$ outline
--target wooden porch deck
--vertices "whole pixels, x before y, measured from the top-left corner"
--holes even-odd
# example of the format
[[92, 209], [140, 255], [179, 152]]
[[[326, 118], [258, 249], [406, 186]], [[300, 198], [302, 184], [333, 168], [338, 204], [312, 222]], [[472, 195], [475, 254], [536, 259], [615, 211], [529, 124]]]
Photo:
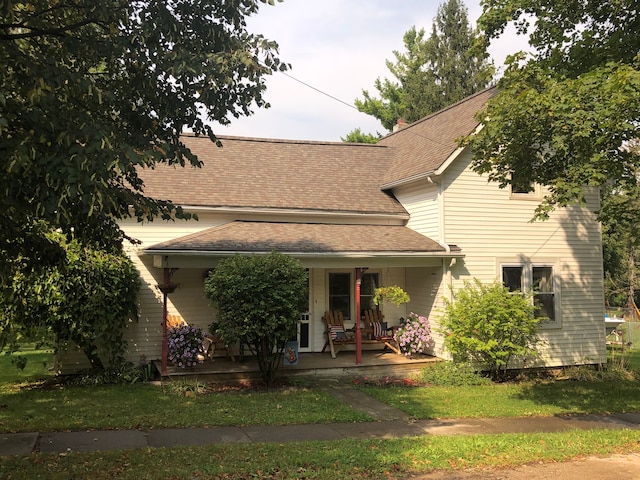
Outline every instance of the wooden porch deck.
[[[330, 353], [299, 353], [297, 365], [281, 366], [278, 374], [285, 378], [325, 379], [352, 378], [379, 378], [388, 376], [394, 378], [404, 378], [420, 372], [427, 365], [441, 360], [436, 357], [425, 355], [420, 355], [410, 358], [391, 352], [379, 351], [362, 351], [362, 364], [355, 365], [355, 352], [349, 351], [340, 352], [336, 359], [332, 359]], [[227, 357], [217, 357], [213, 360], [207, 360], [203, 363], [191, 369], [184, 369], [169, 365], [167, 371], [167, 375], [162, 377], [162, 381], [169, 381], [192, 377], [196, 377], [200, 381], [209, 383], [241, 381], [261, 378], [259, 368], [255, 357], [250, 356], [241, 361], [237, 358], [233, 361]], [[160, 372], [160, 366], [158, 362], [157, 367]]]

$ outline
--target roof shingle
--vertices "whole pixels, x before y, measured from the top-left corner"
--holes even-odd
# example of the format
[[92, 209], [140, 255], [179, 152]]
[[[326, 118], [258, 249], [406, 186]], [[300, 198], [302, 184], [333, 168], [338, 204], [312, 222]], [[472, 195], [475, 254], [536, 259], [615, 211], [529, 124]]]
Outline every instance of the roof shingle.
[[447, 159], [458, 147], [456, 140], [473, 132], [479, 123], [475, 118], [475, 114], [483, 109], [487, 101], [497, 93], [497, 89], [493, 87], [466, 98], [455, 104], [414, 123], [382, 139], [378, 144], [393, 148], [395, 161], [381, 180], [381, 185], [390, 185], [434, 171], [444, 163]]

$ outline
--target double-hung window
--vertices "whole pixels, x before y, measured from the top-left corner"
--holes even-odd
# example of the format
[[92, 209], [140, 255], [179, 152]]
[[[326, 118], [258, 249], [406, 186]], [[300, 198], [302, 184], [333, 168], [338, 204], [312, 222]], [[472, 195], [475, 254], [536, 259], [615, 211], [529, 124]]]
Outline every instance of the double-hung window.
[[[355, 293], [352, 274], [345, 272], [330, 272], [328, 275], [328, 288], [329, 310], [340, 310], [343, 314], [345, 319], [349, 320], [352, 316], [352, 308], [355, 304], [355, 300], [353, 296]], [[377, 308], [373, 303], [373, 298], [375, 290], [379, 285], [379, 273], [368, 273], [362, 275], [360, 298], [361, 302], [360, 311], [360, 315], [363, 316], [366, 309]]]
[[545, 318], [552, 322], [557, 321], [557, 302], [558, 298], [556, 290], [556, 282], [553, 265], [532, 263], [534, 264], [501, 264], [501, 275], [503, 284], [512, 292], [532, 292], [534, 304], [536, 307], [536, 316]]

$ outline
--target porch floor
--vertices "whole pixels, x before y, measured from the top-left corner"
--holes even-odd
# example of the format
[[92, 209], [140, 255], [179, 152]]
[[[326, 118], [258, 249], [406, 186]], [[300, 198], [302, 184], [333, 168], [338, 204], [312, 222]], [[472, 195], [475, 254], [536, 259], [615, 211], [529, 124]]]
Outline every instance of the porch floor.
[[[427, 355], [418, 355], [411, 358], [385, 351], [362, 351], [362, 362], [359, 366], [355, 364], [355, 352], [349, 351], [340, 352], [334, 360], [329, 353], [298, 353], [298, 365], [280, 365], [279, 375], [286, 378], [303, 378], [330, 379], [363, 377], [376, 378], [388, 376], [396, 378], [405, 377], [419, 373], [427, 365], [441, 360], [436, 357]], [[248, 355], [242, 362], [237, 358], [233, 361], [227, 357], [216, 357], [192, 368], [184, 369], [169, 365], [167, 369], [167, 374], [162, 376], [162, 380], [168, 381], [191, 377], [196, 377], [201, 381], [210, 383], [240, 381], [260, 378], [260, 372], [256, 358]], [[161, 364], [157, 362], [158, 372]]]

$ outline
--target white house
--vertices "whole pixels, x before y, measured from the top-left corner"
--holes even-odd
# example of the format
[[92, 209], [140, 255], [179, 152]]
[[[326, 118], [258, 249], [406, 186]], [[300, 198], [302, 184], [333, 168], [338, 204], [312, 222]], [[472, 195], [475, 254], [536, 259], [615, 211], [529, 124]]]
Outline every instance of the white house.
[[[276, 250], [297, 258], [310, 270], [309, 308], [299, 327], [300, 351], [321, 352], [325, 342], [323, 314], [328, 309], [342, 309], [349, 324], [358, 317], [354, 300], [356, 267], [364, 269], [362, 288], [362, 308], [368, 307], [374, 286], [400, 285], [410, 294], [411, 302], [400, 307], [383, 305], [386, 320], [392, 325], [412, 311], [427, 316], [436, 328], [444, 297], [473, 277], [489, 282], [498, 279], [515, 288], [538, 287], [537, 295], [551, 319], [540, 330], [545, 341], [541, 359], [548, 367], [605, 361], [603, 278], [600, 228], [593, 213], [599, 206], [598, 194], [588, 195], [588, 206], [572, 206], [555, 211], [547, 222], [530, 222], [541, 197], [540, 187], [527, 194], [500, 188], [470, 170], [471, 151], [457, 147], [456, 140], [479, 127], [474, 115], [496, 91], [490, 88], [385, 137], [377, 145], [222, 137], [222, 148], [217, 147], [206, 137], [185, 136], [183, 140], [205, 165], [200, 169], [163, 166], [143, 172], [146, 196], [170, 200], [198, 216], [199, 220], [141, 223], [132, 220], [121, 225], [127, 234], [143, 242], [127, 249], [142, 274], [143, 286], [139, 298], [139, 321], [131, 323], [126, 333], [129, 361], [160, 359], [162, 344], [163, 295], [157, 287], [168, 277], [179, 287], [167, 296], [167, 311], [205, 329], [215, 318], [215, 310], [203, 293], [204, 276], [220, 259], [236, 254], [259, 254]], [[448, 357], [437, 334], [433, 355]]]

